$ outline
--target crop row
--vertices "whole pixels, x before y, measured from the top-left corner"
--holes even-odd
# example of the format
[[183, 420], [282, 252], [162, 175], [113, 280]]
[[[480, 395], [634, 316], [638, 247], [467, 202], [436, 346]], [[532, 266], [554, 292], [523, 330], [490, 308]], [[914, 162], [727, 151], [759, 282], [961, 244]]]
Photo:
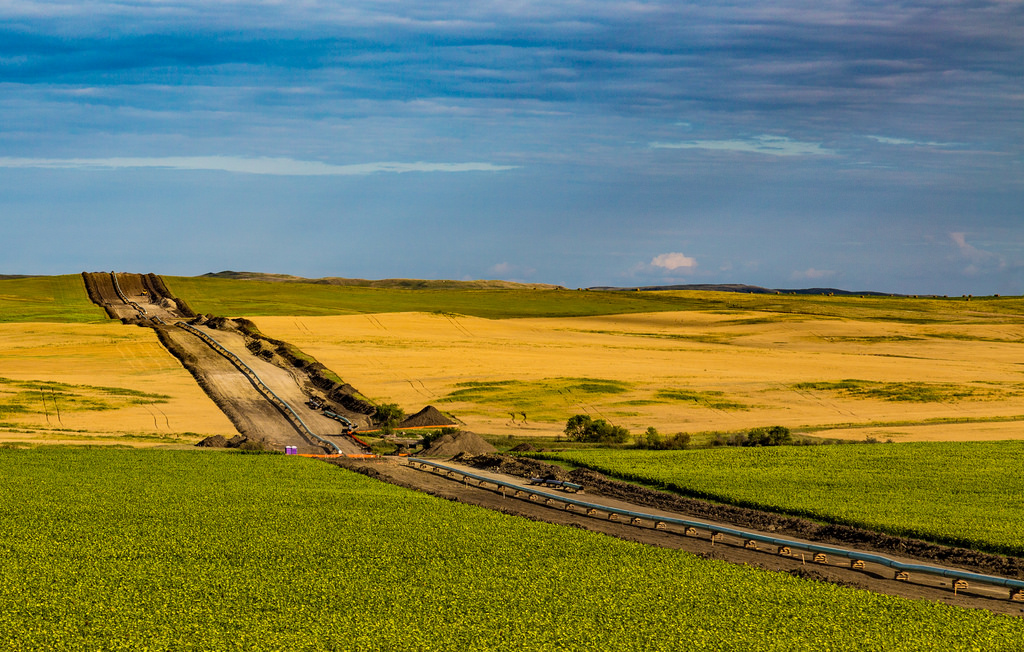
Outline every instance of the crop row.
[[1009, 649], [1024, 638], [1023, 620], [822, 584], [490, 512], [394, 487], [314, 461], [278, 456], [206, 452], [68, 448], [0, 451], [0, 649], [644, 649], [823, 649]]
[[620, 478], [658, 486], [692, 496], [831, 522], [858, 526], [896, 534], [1008, 554], [1023, 556], [1024, 506], [1024, 442], [957, 442], [695, 450], [685, 451], [587, 450], [539, 455], [585, 466]]

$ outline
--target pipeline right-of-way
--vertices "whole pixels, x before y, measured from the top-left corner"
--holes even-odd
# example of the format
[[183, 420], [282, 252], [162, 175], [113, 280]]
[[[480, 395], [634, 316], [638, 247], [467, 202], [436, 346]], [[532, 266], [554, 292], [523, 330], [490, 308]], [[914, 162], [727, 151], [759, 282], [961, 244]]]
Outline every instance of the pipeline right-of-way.
[[876, 564], [907, 573], [914, 572], [989, 585], [1009, 588], [1011, 599], [1020, 600], [1024, 595], [1024, 580], [1020, 580], [929, 565], [908, 563], [892, 559], [883, 555], [777, 537], [751, 531], [689, 519], [656, 515], [587, 502], [563, 495], [556, 495], [473, 473], [466, 470], [419, 458], [410, 458], [408, 462], [425, 468], [429, 467], [498, 486], [589, 510], [595, 510], [632, 519], [640, 519], [698, 529], [732, 536], [745, 540], [840, 557], [863, 562]]

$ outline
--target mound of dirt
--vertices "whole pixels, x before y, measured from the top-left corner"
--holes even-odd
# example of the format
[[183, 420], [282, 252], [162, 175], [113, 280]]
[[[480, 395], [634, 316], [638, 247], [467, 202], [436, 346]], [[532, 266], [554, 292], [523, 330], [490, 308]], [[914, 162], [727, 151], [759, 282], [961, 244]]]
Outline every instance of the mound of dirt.
[[477, 456], [496, 453], [497, 449], [474, 433], [466, 431], [460, 431], [453, 435], [444, 435], [434, 441], [429, 447], [422, 451], [421, 455], [434, 457]]
[[535, 447], [528, 443], [524, 442], [510, 449], [510, 452], [536, 452], [537, 450]]
[[215, 435], [206, 438], [194, 445], [197, 447], [223, 448], [228, 447], [228, 440], [222, 435]]
[[454, 461], [478, 468], [526, 478], [539, 477], [560, 480], [568, 480], [568, 472], [562, 467], [526, 457], [508, 456], [493, 454], [476, 455], [468, 454], [457, 457]]
[[400, 430], [402, 428], [425, 427], [449, 427], [458, 425], [433, 406], [427, 406], [415, 414], [408, 417], [397, 426]]
[[223, 435], [216, 435], [205, 438], [196, 444], [197, 447], [222, 448], [226, 448], [246, 450], [270, 450], [269, 446], [265, 441], [258, 439], [253, 439], [237, 435], [228, 440]]

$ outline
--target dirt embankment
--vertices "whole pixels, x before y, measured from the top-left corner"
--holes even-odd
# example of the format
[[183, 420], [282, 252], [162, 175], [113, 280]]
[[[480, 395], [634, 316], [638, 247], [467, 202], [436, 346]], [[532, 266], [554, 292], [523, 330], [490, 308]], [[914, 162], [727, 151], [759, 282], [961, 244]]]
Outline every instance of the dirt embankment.
[[368, 417], [376, 413], [376, 407], [363, 399], [356, 389], [336, 376], [326, 366], [289, 343], [266, 336], [249, 320], [242, 318], [231, 319], [222, 317], [200, 316], [193, 323], [224, 331], [241, 333], [245, 338], [245, 347], [254, 356], [294, 373], [308, 395], [317, 395], [327, 403], [327, 409], [345, 416], [358, 425], [368, 425]]
[[150, 317], [158, 317], [169, 320], [194, 317], [194, 313], [184, 301], [173, 296], [160, 277], [152, 273], [144, 274], [103, 272], [82, 272], [89, 299], [104, 308], [110, 318], [119, 319], [124, 323], [140, 323], [144, 322], [136, 308], [126, 303], [117, 291], [119, 289], [128, 299], [142, 307]]
[[[302, 453], [324, 453], [324, 446], [292, 422], [292, 417], [267, 398], [233, 362], [209, 346], [203, 339], [171, 324], [194, 314], [185, 302], [171, 295], [162, 279], [155, 275], [106, 272], [87, 273], [83, 275], [90, 299], [105, 308], [108, 315], [123, 322], [152, 327], [161, 343], [193, 376], [204, 391], [226, 415], [241, 435], [249, 440], [251, 445], [283, 449], [287, 445], [296, 445]], [[259, 373], [267, 378], [276, 394], [285, 396], [317, 435], [336, 439], [335, 443], [345, 452], [362, 452], [362, 448], [350, 439], [341, 435], [342, 425], [304, 406], [311, 392], [305, 392], [299, 376], [293, 374], [291, 364], [279, 359], [270, 363], [251, 355], [240, 342], [232, 352], [250, 366], [265, 364]], [[236, 330], [226, 330], [225, 338], [242, 337]]]

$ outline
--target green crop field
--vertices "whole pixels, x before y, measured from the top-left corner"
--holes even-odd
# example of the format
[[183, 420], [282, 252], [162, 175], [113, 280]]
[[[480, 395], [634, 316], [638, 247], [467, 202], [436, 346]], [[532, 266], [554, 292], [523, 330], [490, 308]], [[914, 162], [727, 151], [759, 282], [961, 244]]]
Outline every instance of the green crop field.
[[81, 275], [64, 275], [0, 279], [0, 323], [21, 322], [76, 322], [83, 323], [105, 321], [107, 317], [103, 309], [92, 303], [88, 298]]
[[925, 298], [748, 294], [720, 292], [670, 291], [627, 292], [530, 289], [421, 288], [417, 289], [344, 286], [310, 283], [194, 277], [164, 277], [171, 291], [188, 302], [198, 312], [229, 316], [307, 316], [394, 312], [447, 312], [494, 319], [522, 317], [566, 317], [692, 310], [723, 311], [756, 311], [774, 314], [767, 320], [785, 320], [790, 316], [861, 319], [913, 323], [1018, 321], [1024, 309], [1024, 298], [939, 299]]
[[816, 520], [854, 525], [896, 534], [1024, 557], [1024, 544], [1019, 536], [1024, 529], [1024, 441], [1004, 442], [959, 442], [755, 448], [727, 448], [675, 451], [611, 450], [583, 450], [533, 455], [578, 464], [624, 479], [655, 485], [692, 496], [812, 518]]
[[385, 484], [314, 461], [282, 456], [120, 449], [43, 448], [27, 450], [0, 449], [0, 646], [4, 650], [157, 649], [490, 650], [496, 649], [735, 650], [846, 649], [889, 650], [1002, 650], [1024, 641], [1024, 620], [868, 593], [709, 560], [465, 506]]

